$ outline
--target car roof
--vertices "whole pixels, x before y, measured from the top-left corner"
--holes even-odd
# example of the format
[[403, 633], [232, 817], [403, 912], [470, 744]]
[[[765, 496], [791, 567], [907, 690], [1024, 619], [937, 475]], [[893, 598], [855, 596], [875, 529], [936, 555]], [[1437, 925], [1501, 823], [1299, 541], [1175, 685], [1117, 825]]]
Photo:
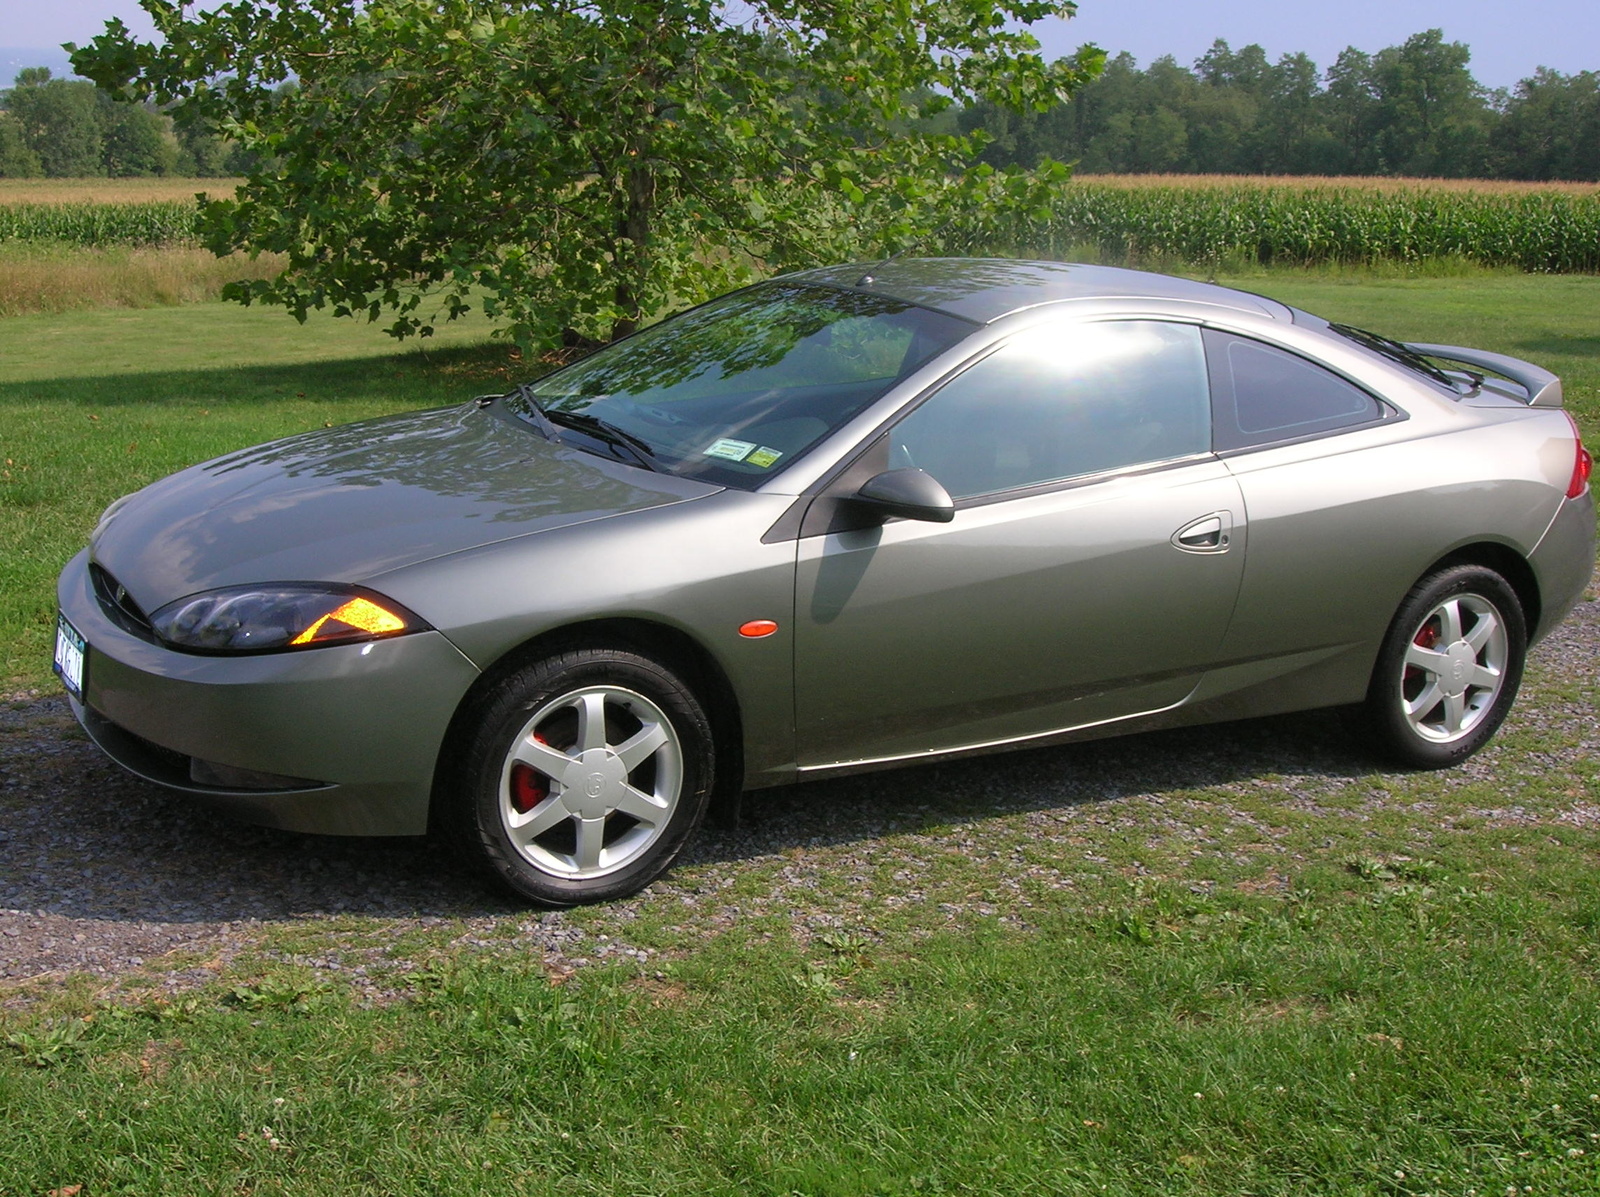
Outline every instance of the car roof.
[[812, 283], [893, 297], [986, 324], [1023, 309], [1070, 300], [1152, 299], [1197, 302], [1281, 321], [1291, 321], [1291, 309], [1270, 299], [1220, 286], [1148, 272], [1112, 267], [1057, 262], [999, 259], [923, 258], [829, 267], [785, 275], [786, 280]]

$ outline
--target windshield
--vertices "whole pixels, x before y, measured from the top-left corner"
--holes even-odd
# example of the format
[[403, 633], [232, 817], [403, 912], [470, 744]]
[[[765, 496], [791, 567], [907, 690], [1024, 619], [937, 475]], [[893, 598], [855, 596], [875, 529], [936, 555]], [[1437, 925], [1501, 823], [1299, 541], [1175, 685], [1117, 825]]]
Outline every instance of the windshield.
[[777, 281], [726, 297], [652, 327], [515, 392], [508, 402], [532, 422], [539, 423], [536, 403], [566, 440], [573, 429], [603, 441], [607, 429], [645, 446], [655, 469], [749, 490], [781, 471], [926, 361], [966, 336], [975, 327], [964, 320], [879, 296]]

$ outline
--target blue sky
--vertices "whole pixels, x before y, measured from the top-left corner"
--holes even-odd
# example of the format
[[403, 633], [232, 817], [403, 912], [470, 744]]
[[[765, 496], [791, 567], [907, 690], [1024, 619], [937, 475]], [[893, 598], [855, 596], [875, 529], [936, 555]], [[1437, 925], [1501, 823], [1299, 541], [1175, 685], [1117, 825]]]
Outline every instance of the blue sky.
[[[1474, 75], [1487, 86], [1510, 86], [1542, 64], [1567, 73], [1600, 69], [1600, 0], [1323, 0], [1080, 0], [1079, 17], [1069, 22], [1048, 22], [1036, 30], [1051, 55], [1064, 54], [1091, 40], [1110, 51], [1128, 50], [1144, 65], [1164, 53], [1190, 64], [1220, 35], [1237, 48], [1256, 41], [1272, 56], [1303, 50], [1325, 69], [1346, 44], [1372, 52], [1428, 28], [1441, 27], [1449, 40], [1464, 41], [1472, 48]], [[121, 16], [130, 27], [147, 34], [151, 28], [135, 0], [0, 0], [0, 44], [8, 61], [18, 48], [48, 48], [69, 40], [82, 43], [95, 35], [110, 16]]]

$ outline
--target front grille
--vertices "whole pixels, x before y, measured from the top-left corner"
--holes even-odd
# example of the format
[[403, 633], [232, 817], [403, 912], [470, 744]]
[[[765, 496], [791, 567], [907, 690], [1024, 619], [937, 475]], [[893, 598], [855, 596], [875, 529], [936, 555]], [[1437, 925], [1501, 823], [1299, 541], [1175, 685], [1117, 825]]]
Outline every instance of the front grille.
[[92, 585], [97, 599], [108, 618], [119, 627], [130, 634], [153, 643], [158, 641], [149, 619], [119, 582], [107, 571], [96, 563], [90, 563], [89, 569]]

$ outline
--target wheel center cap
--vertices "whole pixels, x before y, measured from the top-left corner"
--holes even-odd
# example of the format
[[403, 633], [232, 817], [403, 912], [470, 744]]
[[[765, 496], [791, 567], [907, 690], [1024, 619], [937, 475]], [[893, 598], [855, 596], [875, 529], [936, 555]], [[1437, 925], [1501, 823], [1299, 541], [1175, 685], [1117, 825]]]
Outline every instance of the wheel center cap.
[[1451, 645], [1445, 654], [1446, 660], [1440, 674], [1440, 685], [1448, 696], [1456, 696], [1465, 692], [1477, 663], [1475, 650], [1462, 639]]
[[610, 749], [600, 748], [586, 751], [572, 763], [562, 780], [569, 810], [583, 818], [599, 818], [615, 808], [618, 796], [626, 783], [626, 769], [620, 758]]

